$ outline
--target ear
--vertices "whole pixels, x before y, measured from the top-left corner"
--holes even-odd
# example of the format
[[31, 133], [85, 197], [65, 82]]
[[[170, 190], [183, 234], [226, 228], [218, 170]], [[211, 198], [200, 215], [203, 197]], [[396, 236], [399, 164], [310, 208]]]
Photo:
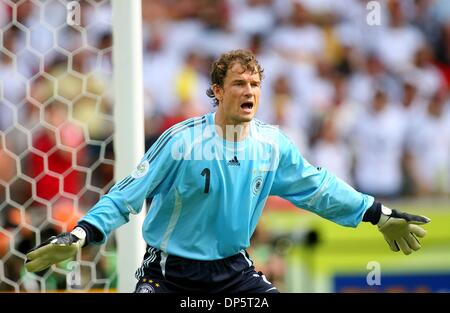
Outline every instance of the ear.
[[220, 85], [214, 84], [212, 87], [212, 89], [216, 98], [220, 102], [222, 101], [223, 95], [223, 91], [222, 87], [218, 86]]

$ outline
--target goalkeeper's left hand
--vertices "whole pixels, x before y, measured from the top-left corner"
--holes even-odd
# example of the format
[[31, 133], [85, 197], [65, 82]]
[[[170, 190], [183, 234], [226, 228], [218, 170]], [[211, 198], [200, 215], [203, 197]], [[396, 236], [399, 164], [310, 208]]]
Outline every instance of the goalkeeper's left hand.
[[63, 233], [52, 237], [27, 253], [25, 264], [27, 271], [32, 272], [38, 272], [43, 270], [52, 265], [74, 257], [84, 244], [86, 236], [86, 232], [80, 227], [76, 227], [71, 233]]
[[417, 237], [423, 238], [427, 232], [423, 228], [417, 225], [428, 224], [431, 220], [427, 217], [401, 212], [401, 211], [382, 206], [380, 219], [377, 225], [379, 230], [383, 235], [392, 251], [397, 252], [401, 250], [406, 255], [412, 254], [412, 250], [416, 251], [421, 248], [420, 242], [418, 241]]

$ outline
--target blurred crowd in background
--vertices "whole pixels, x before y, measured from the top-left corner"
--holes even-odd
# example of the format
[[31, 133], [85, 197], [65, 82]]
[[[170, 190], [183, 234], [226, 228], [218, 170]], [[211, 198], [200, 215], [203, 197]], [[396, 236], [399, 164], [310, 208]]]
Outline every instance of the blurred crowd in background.
[[[327, 168], [362, 192], [389, 199], [407, 196], [449, 196], [450, 189], [450, 2], [446, 0], [380, 0], [368, 9], [366, 0], [143, 0], [143, 55], [146, 149], [170, 126], [187, 118], [215, 110], [205, 92], [209, 86], [209, 73], [211, 62], [223, 52], [233, 49], [248, 49], [255, 53], [264, 70], [260, 108], [257, 117], [264, 122], [277, 125], [291, 137], [304, 156], [315, 165]], [[72, 227], [80, 215], [90, 208], [113, 184], [113, 100], [111, 5], [109, 1], [80, 1], [80, 25], [67, 25], [67, 1], [8, 1], [0, 0], [1, 45], [0, 50], [0, 258], [8, 252], [13, 237], [17, 252], [8, 255], [23, 262], [23, 253], [36, 243], [36, 233], [45, 238], [44, 230], [55, 233]], [[20, 266], [10, 278], [14, 282], [20, 275]], [[369, 15], [379, 13], [379, 17], [371, 20]], [[10, 290], [11, 284], [5, 283], [3, 287]]]

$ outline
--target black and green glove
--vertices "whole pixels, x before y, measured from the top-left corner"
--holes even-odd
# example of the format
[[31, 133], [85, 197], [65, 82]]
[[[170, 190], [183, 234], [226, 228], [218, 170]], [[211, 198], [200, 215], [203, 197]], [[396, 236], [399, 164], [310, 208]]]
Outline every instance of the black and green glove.
[[86, 236], [86, 232], [80, 227], [76, 227], [72, 232], [59, 234], [58, 236], [53, 236], [38, 246], [27, 253], [25, 264], [27, 271], [32, 272], [38, 272], [44, 270], [52, 265], [74, 257], [84, 244]]
[[413, 250], [416, 251], [420, 249], [421, 245], [417, 237], [423, 238], [426, 234], [426, 230], [419, 226], [430, 222], [431, 220], [424, 216], [410, 214], [402, 212], [398, 210], [392, 209], [382, 205], [381, 210], [381, 215], [377, 225], [379, 230], [383, 235], [391, 250], [397, 252], [401, 250], [406, 255], [411, 254]]

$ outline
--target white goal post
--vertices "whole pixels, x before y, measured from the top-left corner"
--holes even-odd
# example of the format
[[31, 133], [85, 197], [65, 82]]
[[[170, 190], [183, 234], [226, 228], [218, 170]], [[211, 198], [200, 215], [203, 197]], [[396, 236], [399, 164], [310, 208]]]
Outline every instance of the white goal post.
[[[114, 89], [114, 114], [115, 129], [114, 138], [115, 168], [114, 178], [118, 181], [130, 174], [134, 167], [138, 164], [144, 153], [144, 136], [142, 64], [142, 23], [141, 0], [126, 1], [122, 0], [112, 0], [113, 53]], [[116, 231], [117, 247], [118, 292], [133, 292], [135, 285], [134, 271], [139, 267], [145, 252], [145, 244], [141, 234], [141, 230], [145, 212], [144, 208], [138, 215], [130, 215], [130, 221]]]

